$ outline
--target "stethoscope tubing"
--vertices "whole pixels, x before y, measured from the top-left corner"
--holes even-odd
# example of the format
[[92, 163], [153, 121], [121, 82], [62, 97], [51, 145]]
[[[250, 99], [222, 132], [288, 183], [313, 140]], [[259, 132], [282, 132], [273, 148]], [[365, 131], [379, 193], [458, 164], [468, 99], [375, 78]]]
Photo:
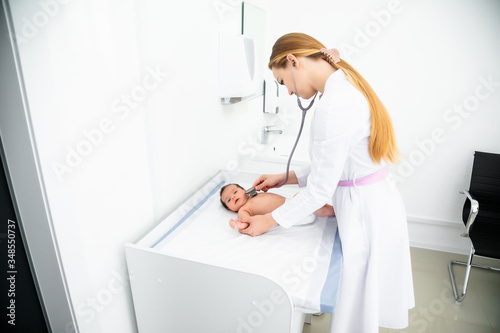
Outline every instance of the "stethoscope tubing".
[[[294, 76], [293, 67], [292, 65], [292, 76], [295, 90], [295, 94], [297, 98], [297, 103], [299, 107], [302, 111], [302, 118], [300, 128], [295, 142], [287, 162], [286, 175], [285, 181], [272, 187], [280, 187], [284, 185], [288, 182], [289, 176], [289, 171], [292, 158], [297, 146], [301, 136], [305, 121], [306, 113], [313, 105], [318, 92], [314, 95], [313, 99], [305, 109], [302, 105], [298, 95]], [[244, 192], [252, 197], [258, 194], [253, 186]]]
[[296, 140], [289, 157], [287, 164], [285, 181], [281, 183], [274, 186], [275, 187], [279, 187], [286, 184], [289, 178], [289, 170], [292, 158], [298, 143], [300, 139], [304, 124], [307, 111], [313, 106], [316, 97], [318, 92], [314, 95], [313, 99], [310, 103], [306, 108], [303, 107], [299, 98], [298, 94], [294, 77], [293, 66], [292, 67], [292, 76], [295, 90], [295, 94], [297, 98], [297, 102], [299, 107], [302, 111], [302, 119], [299, 131]]

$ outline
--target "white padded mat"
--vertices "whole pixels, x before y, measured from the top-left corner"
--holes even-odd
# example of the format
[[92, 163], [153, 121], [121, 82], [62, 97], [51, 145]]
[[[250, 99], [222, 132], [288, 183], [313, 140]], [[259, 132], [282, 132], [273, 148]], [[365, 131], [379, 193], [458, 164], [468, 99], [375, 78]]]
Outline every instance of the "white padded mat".
[[[228, 223], [231, 218], [237, 218], [237, 214], [229, 211], [222, 207], [219, 198], [219, 191], [216, 191], [187, 219], [158, 244], [155, 248], [165, 254], [176, 257], [226, 268], [248, 272], [267, 277], [282, 286], [291, 296], [296, 307], [313, 312], [319, 312], [321, 293], [328, 272], [332, 248], [337, 230], [336, 219], [332, 217], [326, 218], [317, 218], [315, 223], [289, 228], [275, 227], [265, 234], [257, 237], [250, 237], [230, 228]], [[284, 188], [271, 191], [288, 197], [293, 196], [297, 189]], [[251, 183], [238, 183], [245, 188], [251, 187]]]

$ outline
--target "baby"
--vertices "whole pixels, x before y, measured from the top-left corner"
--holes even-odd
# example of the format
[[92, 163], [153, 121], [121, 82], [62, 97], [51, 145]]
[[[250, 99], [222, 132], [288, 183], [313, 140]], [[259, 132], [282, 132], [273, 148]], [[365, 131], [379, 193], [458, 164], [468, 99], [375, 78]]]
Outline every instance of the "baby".
[[[285, 203], [286, 198], [280, 195], [272, 193], [259, 193], [253, 197], [251, 197], [245, 193], [245, 189], [237, 184], [229, 184], [221, 187], [220, 199], [223, 206], [227, 209], [238, 213], [238, 218], [259, 215], [263, 215], [271, 212]], [[335, 215], [333, 207], [327, 204], [314, 213], [318, 216], [333, 216]], [[238, 220], [231, 219], [229, 223], [233, 229], [245, 229], [248, 225], [248, 223], [238, 221]]]

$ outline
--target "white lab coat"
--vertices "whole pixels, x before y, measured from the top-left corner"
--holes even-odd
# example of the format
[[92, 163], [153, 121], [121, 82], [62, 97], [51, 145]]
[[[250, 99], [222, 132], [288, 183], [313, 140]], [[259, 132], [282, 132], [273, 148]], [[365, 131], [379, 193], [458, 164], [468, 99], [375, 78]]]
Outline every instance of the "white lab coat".
[[392, 328], [405, 328], [408, 324], [408, 310], [414, 306], [414, 299], [406, 215], [400, 195], [388, 178], [374, 184], [356, 187], [337, 187], [339, 180], [357, 179], [375, 172], [386, 165], [372, 162], [368, 149], [371, 123], [369, 107], [365, 97], [350, 83], [342, 70], [337, 70], [327, 80], [324, 93], [318, 103], [312, 122], [310, 148], [311, 166], [301, 170], [295, 170], [300, 185], [307, 187], [272, 213], [274, 219], [283, 227], [291, 227], [326, 203], [332, 203], [336, 213], [343, 252], [343, 262], [341, 286], [337, 307], [332, 317], [331, 332], [340, 333], [378, 333], [378, 326]]

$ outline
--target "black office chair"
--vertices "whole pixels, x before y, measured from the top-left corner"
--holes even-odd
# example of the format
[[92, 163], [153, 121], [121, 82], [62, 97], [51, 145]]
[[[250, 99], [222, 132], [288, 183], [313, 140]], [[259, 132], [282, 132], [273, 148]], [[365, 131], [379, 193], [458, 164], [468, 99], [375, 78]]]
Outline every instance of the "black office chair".
[[[470, 238], [471, 242], [471, 251], [467, 262], [457, 261], [451, 261], [449, 264], [449, 269], [455, 300], [459, 304], [465, 299], [471, 266], [492, 270], [500, 272], [500, 268], [476, 264], [472, 264], [473, 255], [497, 259], [500, 259], [500, 154], [495, 154], [475, 151], [474, 160], [469, 191], [463, 190], [459, 192], [466, 195], [466, 199], [463, 210], [463, 219], [465, 226], [465, 232], [460, 236]], [[462, 294], [458, 296], [454, 273], [452, 268], [453, 264], [466, 265], [466, 270]]]

